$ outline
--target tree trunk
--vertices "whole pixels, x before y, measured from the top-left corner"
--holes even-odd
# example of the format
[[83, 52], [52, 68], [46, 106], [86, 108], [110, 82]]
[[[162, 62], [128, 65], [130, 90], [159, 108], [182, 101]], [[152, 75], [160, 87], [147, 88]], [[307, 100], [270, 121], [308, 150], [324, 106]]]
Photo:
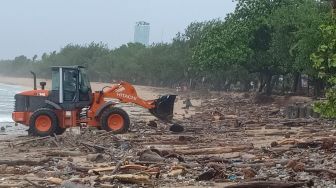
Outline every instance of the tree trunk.
[[260, 94], [262, 92], [265, 85], [264, 81], [263, 77], [264, 78], [262, 73], [260, 73], [259, 80], [260, 83], [258, 91]]
[[251, 88], [250, 81], [246, 81], [246, 80], [242, 83], [244, 83], [243, 88], [243, 92], [248, 92]]
[[292, 88], [292, 92], [295, 93], [297, 92], [297, 86], [299, 77], [299, 73], [295, 73], [293, 74], [294, 78]]
[[273, 85], [272, 82], [272, 77], [273, 77], [271, 73], [267, 73], [266, 84], [266, 95], [269, 96], [272, 94]]
[[275, 77], [274, 75], [271, 82], [271, 86], [273, 91], [276, 90], [276, 92], [281, 91], [277, 89], [281, 88], [279, 80], [279, 75], [275, 75]]
[[315, 79], [314, 84], [314, 97], [322, 97], [324, 92], [323, 92], [325, 87], [324, 82], [320, 79]]
[[214, 86], [214, 91], [221, 91], [222, 80], [219, 79], [215, 81]]
[[293, 83], [292, 92], [296, 94], [302, 94], [302, 87], [301, 74], [299, 72], [295, 72], [297, 73], [294, 73], [294, 79]]
[[309, 98], [310, 94], [310, 80], [308, 75], [307, 88], [307, 95]]
[[283, 78], [282, 81], [282, 94], [285, 95], [285, 75], [283, 75], [282, 78]]
[[223, 91], [229, 91], [232, 83], [229, 79], [225, 84], [223, 89], [225, 90]]

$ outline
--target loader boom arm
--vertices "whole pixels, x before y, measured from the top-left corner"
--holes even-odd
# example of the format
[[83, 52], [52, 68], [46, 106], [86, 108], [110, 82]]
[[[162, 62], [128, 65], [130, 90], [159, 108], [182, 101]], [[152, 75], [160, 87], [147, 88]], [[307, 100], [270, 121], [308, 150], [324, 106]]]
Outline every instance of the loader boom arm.
[[122, 103], [132, 103], [140, 106], [146, 109], [148, 109], [151, 114], [160, 119], [164, 121], [169, 121], [172, 119], [173, 115], [174, 102], [177, 95], [166, 95], [154, 100], [145, 100], [139, 97], [137, 93], [135, 88], [129, 82], [122, 81], [118, 84], [113, 85], [110, 87], [105, 87], [100, 91], [95, 92], [93, 95], [93, 103], [89, 111], [89, 116], [92, 121], [91, 124], [95, 125], [99, 123], [94, 120], [97, 119], [100, 113], [106, 106], [106, 99], [116, 99]]
[[122, 81], [118, 84], [114, 85], [111, 87], [102, 92], [102, 97], [106, 98], [117, 99], [121, 102], [124, 103], [133, 103], [143, 107], [147, 109], [151, 109], [155, 107], [154, 102], [154, 100], [144, 100], [139, 97], [135, 89], [130, 83]]

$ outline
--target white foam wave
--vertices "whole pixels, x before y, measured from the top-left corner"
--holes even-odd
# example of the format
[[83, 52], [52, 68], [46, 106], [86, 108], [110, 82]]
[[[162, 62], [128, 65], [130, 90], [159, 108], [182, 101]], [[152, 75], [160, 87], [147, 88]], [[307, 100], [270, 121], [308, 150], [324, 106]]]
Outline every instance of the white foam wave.
[[0, 123], [4, 123], [13, 122], [12, 118], [10, 117], [1, 117], [0, 115]]

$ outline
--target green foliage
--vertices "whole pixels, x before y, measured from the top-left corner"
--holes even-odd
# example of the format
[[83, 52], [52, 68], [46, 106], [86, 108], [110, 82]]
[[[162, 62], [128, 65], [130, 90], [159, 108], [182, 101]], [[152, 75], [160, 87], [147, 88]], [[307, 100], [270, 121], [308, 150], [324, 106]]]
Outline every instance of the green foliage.
[[210, 23], [212, 24], [204, 29], [204, 34], [201, 38], [199, 43], [193, 49], [193, 58], [198, 67], [199, 67], [203, 70], [210, 70], [227, 69], [233, 64], [241, 62], [245, 60], [249, 54], [249, 50], [247, 46], [246, 47], [247, 36], [241, 36], [240, 34], [244, 33], [243, 31], [245, 28], [239, 25], [239, 23], [233, 21], [220, 22]]
[[[28, 70], [34, 70], [41, 77], [50, 78], [50, 66], [61, 65], [82, 65], [88, 67], [91, 80], [106, 82], [117, 80], [125, 80], [137, 84], [143, 84], [159, 86], [173, 86], [187, 83], [194, 87], [205, 87], [218, 90], [226, 90], [235, 87], [248, 91], [251, 82], [259, 86], [259, 91], [271, 94], [273, 88], [279, 89], [279, 77], [288, 78], [281, 87], [287, 91], [299, 83], [300, 74], [306, 74], [314, 81], [322, 78], [330, 84], [336, 84], [336, 78], [332, 77], [336, 67], [336, 57], [332, 52], [331, 38], [325, 39], [326, 35], [320, 32], [319, 27], [325, 23], [330, 23], [330, 4], [324, 1], [308, 0], [235, 0], [237, 4], [235, 11], [227, 16], [224, 20], [213, 20], [202, 22], [195, 22], [190, 24], [183, 33], [178, 33], [171, 43], [161, 43], [146, 47], [140, 44], [129, 43], [114, 49], [110, 49], [103, 43], [93, 43], [86, 45], [69, 44], [57, 52], [45, 53], [39, 58], [35, 55], [30, 59], [24, 56], [19, 56], [12, 60], [0, 61], [0, 74], [15, 76], [30, 76]], [[332, 33], [333, 29], [323, 28], [324, 33]], [[319, 51], [310, 56], [317, 48], [320, 43]], [[288, 86], [289, 82], [292, 86]]]
[[336, 27], [335, 23], [330, 25], [325, 25], [321, 26], [321, 30], [322, 38], [321, 42], [316, 52], [311, 55], [311, 58], [314, 63], [314, 67], [318, 72], [318, 76], [329, 84], [330, 88], [326, 91], [326, 101], [319, 102], [314, 105], [315, 112], [321, 113], [324, 117], [331, 118], [336, 118]]
[[92, 43], [84, 46], [68, 44], [58, 52], [44, 53], [39, 60], [33, 57], [34, 61], [24, 56], [19, 56], [12, 60], [0, 62], [0, 74], [12, 76], [22, 76], [26, 77], [30, 76], [29, 70], [35, 71], [39, 77], [50, 78], [50, 66], [58, 66], [81, 65], [87, 67], [90, 78], [93, 81], [107, 82], [121, 80], [129, 81], [135, 84], [146, 84], [158, 86], [171, 86], [177, 83], [185, 81], [187, 77], [187, 68], [190, 59], [189, 52], [186, 42], [176, 38], [172, 44], [157, 44], [149, 47], [136, 43], [130, 43], [115, 49], [109, 50], [107, 46], [101, 43]]
[[334, 89], [329, 89], [326, 93], [326, 99], [325, 101], [317, 102], [314, 105], [314, 111], [322, 115], [323, 117], [328, 118], [336, 118], [336, 90]]
[[215, 70], [221, 72], [225, 72], [236, 67], [240, 67], [242, 73], [247, 71], [252, 74], [259, 73], [259, 82], [261, 86], [266, 85], [266, 93], [270, 94], [274, 76], [301, 73], [315, 75], [309, 56], [316, 49], [320, 37], [318, 28], [321, 24], [326, 22], [330, 16], [326, 4], [312, 0], [300, 0], [296, 1], [288, 0], [237, 0], [237, 6], [234, 13], [230, 14], [224, 21], [216, 22], [207, 25], [207, 29], [204, 29], [199, 42], [193, 49], [194, 54], [193, 57], [194, 63], [203, 71]]
[[321, 25], [322, 40], [316, 52], [311, 55], [311, 58], [314, 63], [314, 69], [315, 67], [318, 71], [318, 76], [323, 79], [327, 80], [330, 84], [335, 85], [336, 85], [335, 79], [336, 75], [335, 76], [336, 66], [336, 25], [323, 25], [322, 27]]

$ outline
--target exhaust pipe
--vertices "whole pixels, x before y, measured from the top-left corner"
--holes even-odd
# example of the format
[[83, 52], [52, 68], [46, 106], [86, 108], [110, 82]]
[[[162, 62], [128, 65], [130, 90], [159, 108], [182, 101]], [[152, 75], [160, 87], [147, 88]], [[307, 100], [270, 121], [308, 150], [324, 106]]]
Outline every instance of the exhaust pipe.
[[36, 74], [32, 71], [29, 72], [33, 75], [34, 83], [34, 90], [37, 90], [36, 79]]

